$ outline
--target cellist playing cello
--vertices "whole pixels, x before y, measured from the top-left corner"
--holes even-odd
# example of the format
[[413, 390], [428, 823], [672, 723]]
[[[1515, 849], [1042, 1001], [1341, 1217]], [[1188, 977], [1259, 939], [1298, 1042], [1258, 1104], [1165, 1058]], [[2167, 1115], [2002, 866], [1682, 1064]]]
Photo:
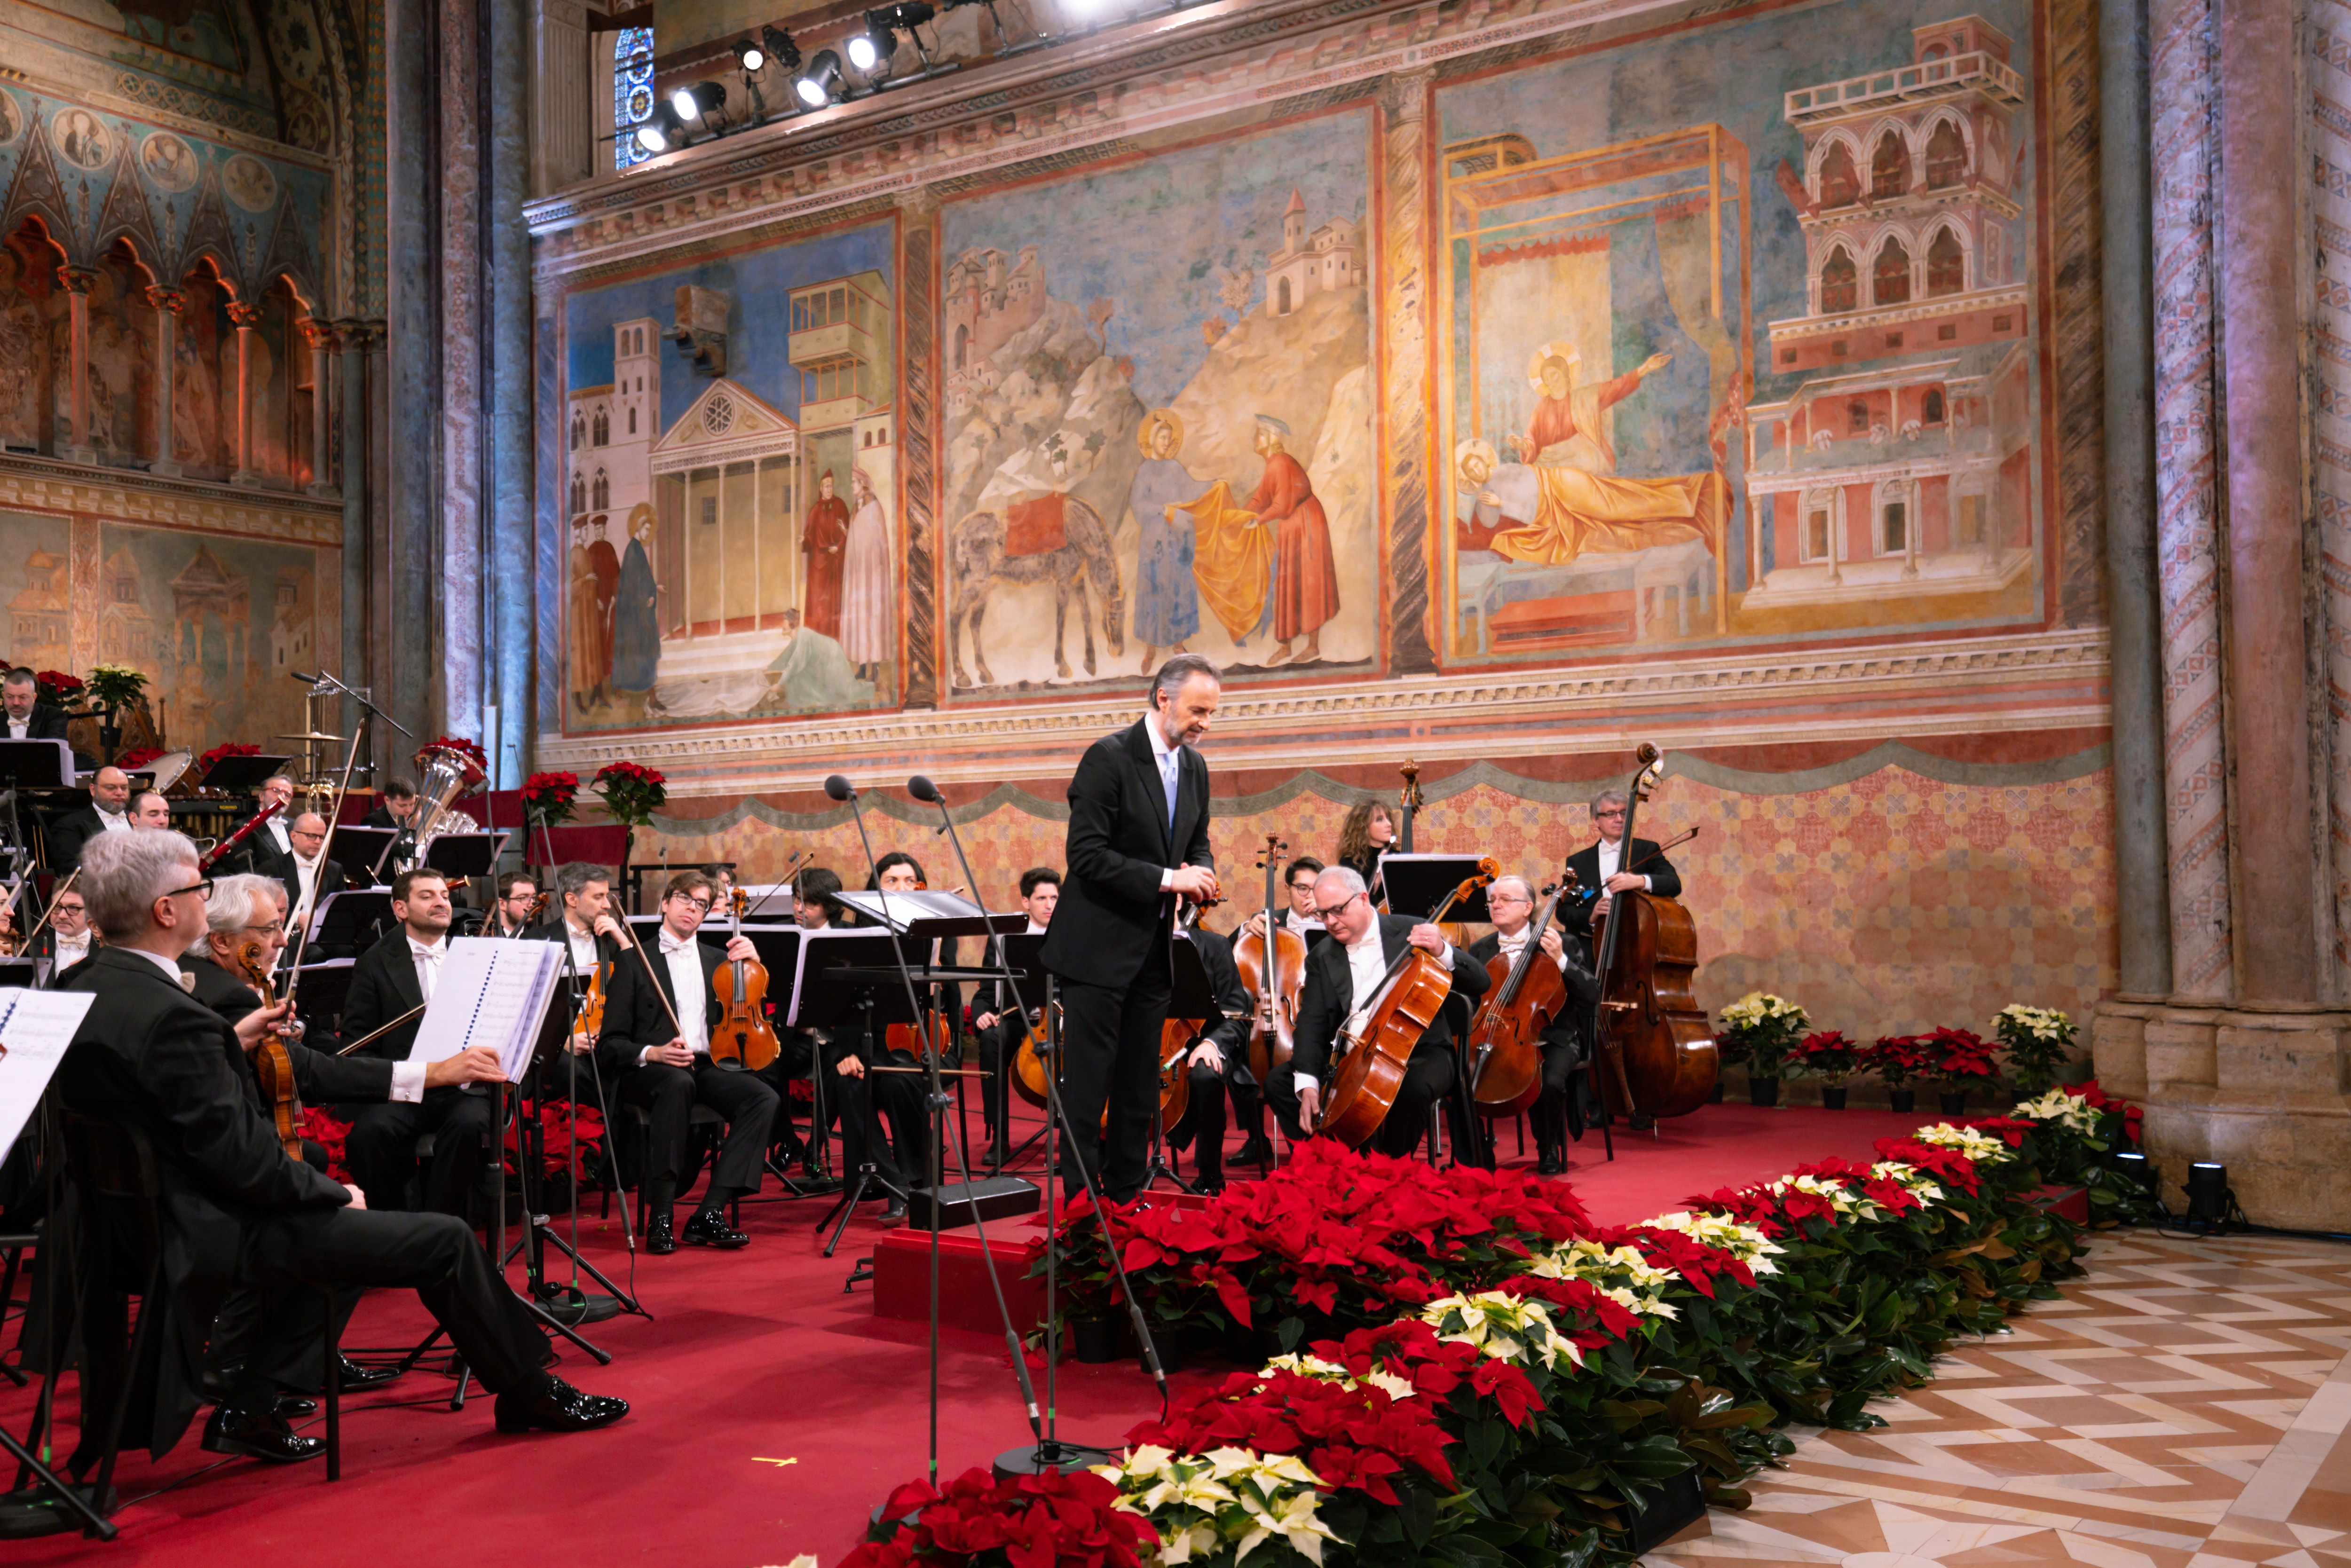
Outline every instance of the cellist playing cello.
[[[1560, 969], [1572, 1006], [1541, 1034], [1541, 1090], [1531, 1113], [1540, 1154], [1539, 1173], [1549, 1176], [1565, 1172], [1565, 1145], [1571, 1121], [1579, 1137], [1583, 1124], [1579, 1109], [1571, 1105], [1571, 1076], [1587, 1051], [1582, 1039], [1582, 1021], [1598, 998], [1597, 979], [1568, 951], [1565, 940], [1557, 929], [1546, 929], [1537, 937], [1541, 956]], [[1538, 900], [1527, 878], [1514, 874], [1499, 877], [1487, 891], [1487, 902], [1495, 930], [1469, 945], [1469, 955], [1481, 965], [1499, 956], [1507, 965], [1514, 961], [1529, 938]]]

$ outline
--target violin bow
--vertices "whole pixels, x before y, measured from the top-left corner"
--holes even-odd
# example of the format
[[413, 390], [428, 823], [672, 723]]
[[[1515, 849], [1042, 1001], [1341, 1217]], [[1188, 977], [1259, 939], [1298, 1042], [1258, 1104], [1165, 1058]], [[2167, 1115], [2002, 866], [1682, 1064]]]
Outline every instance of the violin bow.
[[338, 1051], [336, 1054], [340, 1057], [347, 1057], [413, 1019], [419, 1018], [430, 1007], [428, 1003], [422, 1003]]
[[23, 948], [28, 950], [38, 936], [50, 924], [58, 903], [64, 893], [71, 889], [80, 873], [80, 867], [76, 866], [52, 892], [48, 904], [41, 918], [22, 940]]
[[[355, 767], [360, 742], [370, 716], [362, 709], [353, 728], [345, 765], [327, 818], [327, 831], [317, 857], [320, 876], [331, 855], [331, 849], [340, 823], [340, 816]], [[298, 977], [316, 909], [305, 910], [306, 917], [300, 931], [297, 933], [290, 967]]]

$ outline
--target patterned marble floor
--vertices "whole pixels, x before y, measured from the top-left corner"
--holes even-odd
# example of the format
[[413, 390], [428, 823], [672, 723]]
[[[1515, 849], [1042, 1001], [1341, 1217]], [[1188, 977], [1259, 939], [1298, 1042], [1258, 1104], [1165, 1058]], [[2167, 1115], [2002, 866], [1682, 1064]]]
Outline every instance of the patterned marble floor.
[[1867, 1434], [1808, 1432], [1786, 1469], [1755, 1478], [1750, 1511], [1716, 1511], [1649, 1555], [1654, 1563], [1837, 1564], [1844, 1568], [1989, 1568], [2005, 1564], [2072, 1563], [2098, 1568], [2347, 1568], [2351, 1550], [2351, 1246], [2274, 1239], [2170, 1240], [2137, 1231], [2096, 1239], [2083, 1278], [1998, 1335], [1946, 1357], [1930, 1385], [1874, 1407], [1890, 1425]]

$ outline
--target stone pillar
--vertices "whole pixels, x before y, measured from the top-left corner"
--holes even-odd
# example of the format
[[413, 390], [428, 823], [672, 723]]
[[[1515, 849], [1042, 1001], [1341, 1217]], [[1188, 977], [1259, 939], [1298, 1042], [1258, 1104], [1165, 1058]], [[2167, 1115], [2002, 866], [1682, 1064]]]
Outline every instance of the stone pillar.
[[532, 0], [529, 17], [532, 66], [531, 195], [538, 196], [588, 178], [595, 172], [594, 157], [601, 149], [596, 139], [595, 89], [599, 78], [592, 67], [591, 49], [600, 44], [609, 52], [611, 35], [587, 33], [588, 11], [578, 0]]
[[94, 269], [61, 265], [57, 271], [57, 282], [68, 293], [70, 350], [69, 424], [67, 439], [58, 455], [73, 462], [94, 463], [98, 456], [89, 441], [89, 329], [87, 297], [98, 276]]
[[[434, 224], [440, 159], [434, 107], [440, 54], [438, 8], [428, 0], [386, 0], [387, 36], [403, 42], [387, 59], [387, 239], [390, 256], [382, 377], [370, 405], [377, 411], [376, 476], [382, 481], [370, 582], [378, 602], [371, 631], [371, 674], [377, 683], [376, 701], [421, 739], [440, 732], [434, 709], [439, 628], [435, 613], [441, 446], [439, 243]], [[410, 752], [379, 725], [374, 756], [378, 763], [403, 770]]]
[[235, 485], [257, 484], [261, 476], [253, 469], [253, 398], [251, 353], [253, 336], [261, 316], [260, 308], [244, 302], [228, 305], [227, 313], [235, 329], [236, 368], [235, 468], [229, 482]]
[[2102, 274], [2107, 569], [2116, 810], [2116, 910], [2122, 992], [2152, 998], [2171, 989], [2171, 943], [2168, 930], [2155, 525], [2153, 329], [2150, 256], [2147, 14], [2144, 0], [2101, 0], [2099, 10], [2100, 197], [2103, 207]]
[[157, 311], [155, 386], [156, 449], [152, 460], [150, 473], [162, 477], [178, 477], [184, 472], [176, 456], [175, 418], [176, 338], [179, 319], [185, 308], [185, 295], [178, 289], [157, 287], [147, 289], [147, 300]]
[[[939, 392], [935, 379], [936, 335], [937, 194], [924, 185], [900, 195], [902, 329], [904, 346], [905, 416], [897, 425], [908, 590], [904, 669], [897, 700], [906, 708], [935, 708], [939, 705], [941, 682], [937, 653], [940, 622], [935, 583], [942, 546], [938, 509], [939, 460], [931, 435]], [[806, 459], [796, 450], [795, 466]]]
[[[530, 189], [532, 74], [529, 68], [530, 0], [486, 0], [489, 117], [485, 140], [489, 221], [485, 236], [488, 281], [486, 447], [489, 542], [496, 565], [486, 576], [485, 669], [481, 695], [485, 744], [496, 787], [517, 788], [525, 776], [532, 708], [530, 677], [536, 622], [533, 571], [535, 517], [533, 302], [530, 243], [520, 208]], [[559, 423], [559, 401], [545, 416]], [[577, 64], [584, 71], [584, 47]]]
[[303, 322], [302, 331], [310, 354], [312, 379], [312, 439], [313, 476], [307, 492], [314, 496], [332, 498], [339, 494], [330, 468], [331, 392], [330, 355], [336, 342], [329, 325], [313, 318]]
[[2235, 798], [2237, 978], [2241, 997], [2292, 1005], [2314, 1004], [2320, 998], [2320, 954], [2312, 873], [2314, 836], [2305, 658], [2303, 465], [2296, 191], [2296, 96], [2283, 89], [2296, 78], [2291, 0], [2232, 0], [2219, 10], [2221, 162], [2220, 215], [2225, 235], [2220, 281], [2227, 420], [2230, 747], [2241, 779], [2259, 780]]
[[1380, 311], [1388, 361], [1385, 467], [1392, 521], [1389, 637], [1394, 674], [1435, 674], [1437, 666], [1430, 623], [1430, 528], [1438, 525], [1444, 486], [1432, 481], [1431, 433], [1426, 388], [1429, 372], [1426, 163], [1428, 97], [1436, 70], [1426, 67], [1391, 74], [1384, 94], [1382, 277], [1384, 297]]

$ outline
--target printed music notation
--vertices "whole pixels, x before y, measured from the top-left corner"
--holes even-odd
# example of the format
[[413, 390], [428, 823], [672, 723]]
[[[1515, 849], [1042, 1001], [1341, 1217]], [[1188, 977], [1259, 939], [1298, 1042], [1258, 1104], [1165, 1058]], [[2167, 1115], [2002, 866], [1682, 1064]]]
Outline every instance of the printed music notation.
[[91, 993], [0, 988], [0, 1158], [5, 1158], [37, 1107], [57, 1067], [96, 998]]
[[496, 1051], [509, 1082], [518, 1082], [530, 1064], [560, 972], [565, 951], [560, 944], [450, 937], [433, 996], [417, 1031], [409, 1059], [430, 1063], [475, 1047], [486, 1046]]

